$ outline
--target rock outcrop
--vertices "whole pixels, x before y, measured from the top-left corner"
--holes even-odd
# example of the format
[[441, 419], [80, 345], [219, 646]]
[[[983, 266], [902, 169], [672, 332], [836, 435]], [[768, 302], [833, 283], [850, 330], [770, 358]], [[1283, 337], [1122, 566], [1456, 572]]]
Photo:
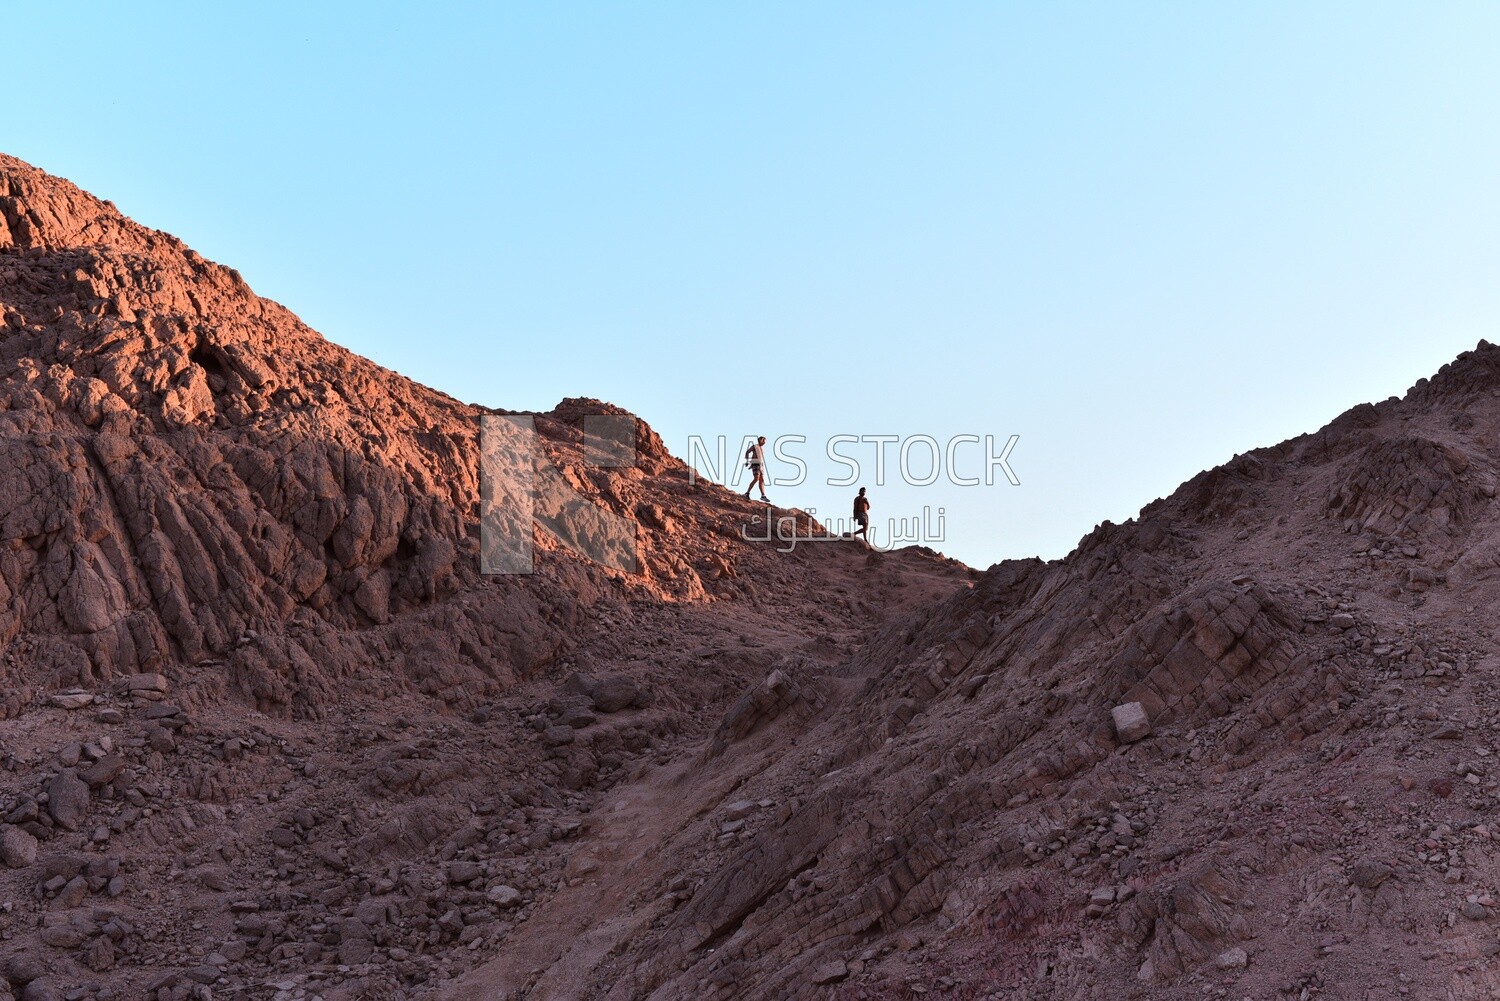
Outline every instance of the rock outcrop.
[[[338, 348], [224, 268], [61, 180], [0, 156], [0, 716], [7, 724], [0, 756], [0, 997], [543, 998], [1075, 998], [1384, 996], [1493, 997], [1500, 873], [1492, 827], [1500, 796], [1500, 667], [1490, 609], [1500, 603], [1500, 521], [1493, 503], [1500, 460], [1500, 349], [1482, 343], [1398, 400], [1356, 407], [1316, 433], [1231, 458], [1120, 525], [1102, 523], [1063, 561], [1011, 560], [979, 573], [918, 548], [873, 557], [852, 541], [778, 551], [740, 535], [751, 517], [787, 517], [806, 535], [820, 526], [693, 479], [644, 422], [599, 400], [567, 399], [548, 414], [514, 415], [449, 399]], [[531, 510], [486, 490], [485, 468], [528, 486]], [[503, 447], [480, 447], [484, 419], [517, 418]], [[528, 573], [480, 574], [495, 555], [524, 557]]]
[[[644, 422], [599, 400], [571, 399], [526, 421], [525, 450], [504, 455], [498, 468], [534, 486], [528, 511], [485, 505], [483, 419], [509, 416], [420, 387], [329, 342], [226, 269], [59, 179], [0, 156], [0, 613], [0, 716], [10, 720], [0, 801], [0, 852], [7, 869], [0, 969], [23, 996], [190, 998], [297, 989], [363, 998], [410, 996], [488, 953], [545, 903], [594, 803], [699, 729], [700, 705], [715, 705], [806, 643], [822, 665], [859, 633], [803, 605], [804, 591], [838, 589], [864, 557], [850, 545], [782, 556], [744, 541], [740, 526], [770, 512], [691, 476]], [[863, 593], [860, 612], [878, 623], [968, 577], [961, 564], [916, 553], [893, 559], [890, 584]], [[481, 575], [484, 514], [516, 532], [532, 573]], [[772, 641], [721, 642], [728, 619]]]

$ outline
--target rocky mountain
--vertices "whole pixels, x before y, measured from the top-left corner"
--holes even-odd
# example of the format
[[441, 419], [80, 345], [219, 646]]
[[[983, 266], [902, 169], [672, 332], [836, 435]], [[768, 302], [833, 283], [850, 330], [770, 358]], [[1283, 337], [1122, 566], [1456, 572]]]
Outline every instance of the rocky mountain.
[[[0, 694], [10, 777], [0, 782], [14, 911], [0, 920], [20, 948], [0, 969], [26, 998], [88, 988], [88, 996], [201, 996], [214, 990], [254, 991], [290, 976], [349, 983], [342, 997], [395, 995], [481, 957], [551, 887], [547, 866], [595, 799], [661, 745], [706, 728], [705, 713], [779, 656], [793, 675], [842, 655], [865, 628], [970, 576], [965, 567], [922, 552], [892, 557], [873, 586], [852, 586], [866, 556], [841, 543], [783, 554], [741, 538], [744, 527], [771, 512], [691, 476], [644, 423], [598, 400], [569, 400], [535, 419], [536, 573], [481, 576], [481, 420], [504, 413], [462, 404], [346, 352], [249, 290], [242, 278], [63, 181], [11, 158], [0, 158], [0, 526]], [[487, 856], [474, 837], [527, 868], [500, 905], [474, 887], [447, 882], [454, 857]], [[629, 573], [578, 555], [590, 517], [629, 523], [635, 541]], [[591, 461], [585, 427], [599, 417], [628, 425], [633, 446], [627, 464]], [[542, 726], [561, 680], [572, 679], [564, 734]], [[369, 927], [354, 918], [360, 904], [377, 897], [392, 917]]]
[[[597, 879], [616, 899], [617, 924], [553, 944], [539, 963], [524, 948], [545, 926], [520, 928], [511, 944], [522, 959], [496, 959], [441, 997], [882, 998], [929, 994], [965, 998], [1482, 998], [1498, 993], [1496, 810], [1495, 598], [1500, 598], [1500, 528], [1493, 503], [1500, 444], [1500, 348], [1483, 343], [1398, 400], [1356, 407], [1319, 432], [1240, 456], [1195, 478], [1124, 525], [1101, 524], [1064, 561], [1012, 561], [886, 629], [822, 678], [825, 708], [707, 750], [657, 778], [655, 795], [680, 805], [649, 842], [630, 842], [632, 896], [616, 888], [618, 868]], [[580, 909], [601, 890], [563, 888], [549, 906]]]
[[[235, 271], [206, 261], [172, 237], [146, 229], [72, 186], [9, 158], [0, 160], [0, 277], [5, 333], [0, 342], [0, 440], [9, 474], [3, 482], [0, 641], [10, 643], [9, 679], [19, 687], [94, 684], [172, 664], [212, 666], [222, 691], [272, 714], [316, 714], [361, 666], [402, 661], [373, 688], [416, 688], [457, 705], [496, 691], [555, 658], [592, 600], [616, 586], [669, 600], [706, 597], [705, 575], [718, 580], [729, 534], [689, 500], [686, 469], [643, 424], [630, 468], [591, 467], [582, 455], [584, 416], [623, 413], [596, 401], [570, 400], [536, 422], [548, 468], [583, 500], [642, 523], [640, 574], [612, 585], [586, 561], [562, 553], [540, 574], [479, 579], [479, 433], [484, 411], [414, 384], [324, 340], [280, 306], [254, 295]], [[559, 552], [559, 542], [544, 532], [537, 545]]]
[[[1498, 992], [1500, 871], [1492, 847], [1497, 726], [1493, 599], [1500, 596], [1500, 526], [1494, 506], [1500, 450], [1500, 349], [1483, 343], [1401, 398], [1354, 408], [1318, 432], [1233, 458], [1120, 525], [1102, 524], [1063, 561], [1009, 561], [980, 573], [916, 548], [880, 555], [844, 540], [784, 549], [741, 536], [753, 517], [791, 518], [803, 540], [822, 535], [813, 521], [693, 480], [644, 423], [600, 401], [569, 400], [537, 418], [535, 574], [481, 576], [481, 421], [493, 412], [418, 386], [328, 342], [224, 269], [53, 176], [0, 157], [0, 447], [6, 460], [0, 518], [5, 772], [0, 772], [0, 971], [15, 998], [57, 998], [972, 998], [1483, 998]], [[580, 542], [594, 518], [630, 526], [634, 561], [626, 568]], [[629, 463], [594, 462], [587, 430], [601, 416], [632, 429]]]

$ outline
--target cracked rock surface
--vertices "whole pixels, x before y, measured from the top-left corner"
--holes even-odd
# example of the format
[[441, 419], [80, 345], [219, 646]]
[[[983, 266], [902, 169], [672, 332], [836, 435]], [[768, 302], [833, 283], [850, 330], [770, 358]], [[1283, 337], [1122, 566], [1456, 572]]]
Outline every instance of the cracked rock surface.
[[[601, 401], [572, 398], [537, 416], [535, 573], [481, 576], [480, 420], [504, 414], [418, 386], [331, 343], [221, 267], [62, 180], [0, 155], [0, 999], [513, 999], [1008, 998], [1488, 998], [1500, 993], [1500, 866], [1496, 860], [1500, 571], [1500, 350], [1483, 342], [1398, 399], [1356, 407], [1317, 432], [1241, 455], [1195, 477], [1124, 525], [1101, 524], [1063, 561], [1012, 560], [979, 572], [920, 548], [873, 555], [796, 511], [772, 510], [692, 477], [645, 423]], [[630, 462], [597, 462], [586, 428], [601, 415], [634, 430]], [[791, 518], [803, 543], [787, 553], [740, 534], [753, 518]]]

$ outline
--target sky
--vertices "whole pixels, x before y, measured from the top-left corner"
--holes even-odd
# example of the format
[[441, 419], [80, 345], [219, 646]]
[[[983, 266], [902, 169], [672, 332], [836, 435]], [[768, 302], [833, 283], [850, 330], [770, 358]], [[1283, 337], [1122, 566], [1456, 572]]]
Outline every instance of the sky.
[[[9, 45], [0, 148], [76, 183], [224, 263], [336, 342], [470, 403], [545, 412], [566, 396], [602, 398], [644, 417], [680, 457], [723, 436], [731, 470], [704, 461], [709, 476], [738, 475], [742, 436], [765, 434], [809, 466], [803, 483], [788, 483], [796, 465], [771, 455], [771, 499], [842, 518], [857, 484], [870, 490], [877, 543], [898, 519], [922, 520], [933, 547], [978, 567], [1011, 557], [1060, 558], [1101, 520], [1123, 521], [1200, 470], [1322, 425], [1352, 405], [1397, 395], [1500, 328], [1500, 9], [1494, 3], [864, 3], [4, 4]], [[1016, 443], [990, 485], [955, 485], [986, 473], [980, 446], [962, 440], [932, 485], [900, 483], [903, 441], [910, 479], [928, 478], [930, 447], [964, 435]], [[839, 445], [860, 464], [856, 485], [829, 485], [848, 470], [824, 455], [834, 435], [887, 435], [885, 483], [876, 483], [873, 442]]]

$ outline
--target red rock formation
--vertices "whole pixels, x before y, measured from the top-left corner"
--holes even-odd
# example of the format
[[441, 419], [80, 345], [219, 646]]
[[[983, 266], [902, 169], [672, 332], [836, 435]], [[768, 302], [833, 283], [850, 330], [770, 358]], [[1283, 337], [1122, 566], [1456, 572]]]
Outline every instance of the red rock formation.
[[[1021, 998], [1226, 997], [1493, 996], [1500, 864], [1492, 850], [1500, 730], [1493, 614], [1500, 597], [1500, 523], [1492, 504], [1500, 458], [1500, 349], [1481, 343], [1400, 400], [1356, 407], [1318, 432], [1231, 459], [1120, 525], [1101, 524], [1064, 561], [1006, 561], [981, 574], [917, 549], [879, 556], [842, 541], [779, 552], [739, 536], [756, 506], [690, 477], [646, 425], [597, 400], [568, 400], [535, 421], [542, 452], [533, 575], [480, 576], [479, 420], [486, 414], [349, 355], [178, 242], [15, 160], [0, 158], [0, 638], [6, 771], [0, 773], [1, 972], [14, 995], [150, 997], [497, 998]], [[594, 462], [585, 425], [602, 414], [631, 423], [635, 455], [625, 466]]]
[[[350, 997], [392, 996], [443, 975], [480, 929], [499, 937], [553, 888], [542, 874], [581, 827], [580, 814], [639, 763], [699, 727], [700, 705], [717, 705], [787, 646], [810, 644], [821, 664], [913, 595], [932, 596], [968, 574], [961, 565], [916, 554], [894, 559], [891, 585], [861, 590], [851, 625], [806, 605], [804, 594], [838, 590], [865, 557], [850, 543], [782, 555], [742, 540], [740, 527], [760, 510], [720, 487], [694, 482], [650, 427], [604, 402], [576, 398], [537, 418], [535, 574], [480, 576], [480, 418], [495, 413], [414, 384], [327, 341], [279, 305], [256, 297], [239, 276], [70, 185], [6, 156], [0, 160], [0, 656], [0, 713], [9, 718], [14, 782], [0, 784], [0, 838], [29, 930], [3, 971], [12, 985], [113, 984], [118, 996], [190, 997], [216, 979], [193, 952], [185, 915], [200, 912], [219, 938], [210, 968], [245, 990], [274, 978], [352, 966]], [[601, 416], [624, 422], [632, 440], [623, 464], [589, 455], [586, 425]], [[719, 633], [729, 625], [769, 639], [723, 645]], [[605, 560], [597, 531], [627, 526]], [[254, 873], [269, 865], [280, 877], [263, 898]], [[551, 698], [552, 684], [573, 675], [575, 696]], [[386, 745], [405, 732], [446, 734], [440, 745], [423, 738]], [[461, 855], [463, 878], [442, 872]]]

